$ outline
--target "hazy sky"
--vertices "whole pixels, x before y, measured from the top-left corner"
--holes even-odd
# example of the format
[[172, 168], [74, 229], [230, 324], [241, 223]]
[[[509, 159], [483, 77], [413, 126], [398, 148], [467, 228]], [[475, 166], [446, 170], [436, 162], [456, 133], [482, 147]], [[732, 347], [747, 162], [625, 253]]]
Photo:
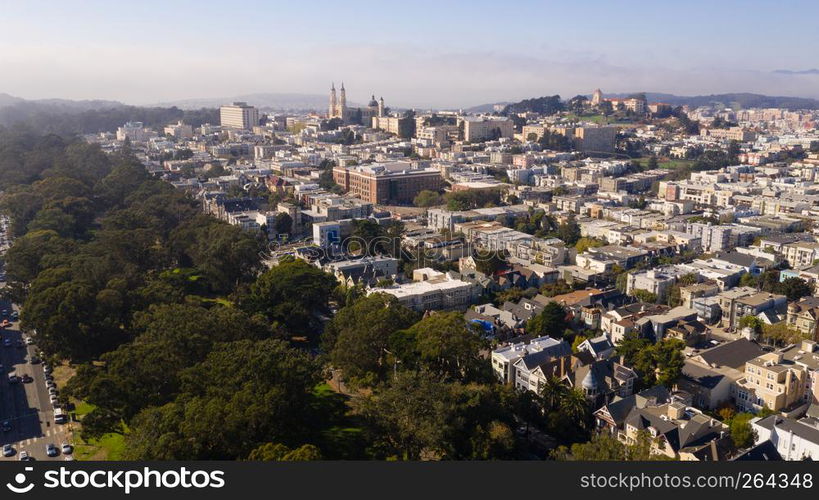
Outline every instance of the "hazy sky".
[[566, 98], [601, 87], [604, 92], [656, 91], [688, 95], [739, 91], [819, 97], [819, 1], [762, 1], [747, 0], [621, 1], [406, 0], [397, 2], [299, 0], [290, 2], [234, 0], [230, 1], [142, 0], [130, 1], [0, 0], [0, 91], [26, 98], [112, 99], [140, 104], [187, 98], [221, 97], [260, 92], [326, 93], [331, 81], [345, 81], [350, 101], [365, 102], [373, 92], [394, 105], [453, 107], [559, 93]]

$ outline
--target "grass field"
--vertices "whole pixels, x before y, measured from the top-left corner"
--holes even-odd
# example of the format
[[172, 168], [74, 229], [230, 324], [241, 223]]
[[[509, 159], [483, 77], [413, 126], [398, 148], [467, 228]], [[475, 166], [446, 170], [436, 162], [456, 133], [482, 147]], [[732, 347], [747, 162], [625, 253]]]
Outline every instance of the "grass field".
[[[125, 434], [127, 434], [127, 427], [124, 434], [116, 433], [109, 433], [105, 434], [98, 439], [94, 439], [84, 440], [81, 435], [76, 426], [73, 430], [74, 446], [75, 448], [74, 455], [77, 460], [122, 460], [124, 449], [125, 451]], [[94, 406], [82, 401], [74, 401], [75, 407], [73, 412], [76, 418], [81, 421], [84, 416], [94, 409]], [[77, 426], [76, 422], [72, 425]]]
[[[679, 159], [658, 159], [658, 164], [659, 168], [667, 169], [671, 170], [675, 170], [689, 166], [695, 162], [693, 160]], [[650, 159], [649, 157], [645, 157], [638, 160], [643, 166], [647, 166]]]

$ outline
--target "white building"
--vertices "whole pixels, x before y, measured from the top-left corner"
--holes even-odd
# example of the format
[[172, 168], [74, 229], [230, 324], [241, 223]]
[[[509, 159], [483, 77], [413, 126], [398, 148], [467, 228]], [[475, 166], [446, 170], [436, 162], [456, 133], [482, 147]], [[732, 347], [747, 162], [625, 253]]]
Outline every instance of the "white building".
[[800, 461], [806, 459], [815, 460], [819, 459], [819, 420], [809, 417], [798, 420], [783, 417], [779, 415], [773, 415], [763, 418], [756, 418], [751, 421], [751, 425], [756, 435], [756, 444], [769, 440], [776, 448], [782, 459], [790, 461]]

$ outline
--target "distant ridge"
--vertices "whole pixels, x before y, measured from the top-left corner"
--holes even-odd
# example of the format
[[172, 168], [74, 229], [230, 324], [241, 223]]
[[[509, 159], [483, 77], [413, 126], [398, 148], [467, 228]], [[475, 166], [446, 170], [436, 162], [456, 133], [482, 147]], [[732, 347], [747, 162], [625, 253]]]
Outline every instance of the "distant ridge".
[[[810, 98], [783, 96], [769, 96], [751, 93], [732, 93], [691, 96], [679, 96], [671, 94], [646, 92], [646, 97], [649, 102], [663, 102], [677, 106], [687, 105], [693, 107], [705, 106], [714, 104], [737, 108], [780, 108], [793, 110], [798, 109], [819, 109], [819, 100]], [[635, 93], [620, 93], [618, 94], [604, 94], [605, 97], [623, 98]]]
[[[736, 108], [779, 108], [792, 110], [799, 109], [819, 109], [819, 99], [785, 96], [769, 96], [751, 93], [732, 93], [692, 96], [680, 96], [666, 93], [644, 92], [649, 102], [664, 102], [676, 106], [687, 105], [693, 107], [705, 106], [714, 104]], [[495, 104], [509, 104], [509, 102], [484, 104], [465, 109], [465, 111], [473, 113], [484, 113], [493, 112]], [[625, 98], [638, 92], [629, 93], [606, 93], [603, 97], [614, 98]], [[563, 96], [564, 99], [568, 99], [572, 96]]]
[[[324, 111], [328, 105], [328, 96], [315, 94], [285, 93], [256, 93], [229, 97], [205, 98], [196, 98], [162, 102], [154, 104], [154, 106], [165, 107], [170, 107], [174, 106], [183, 109], [213, 108], [236, 101], [242, 101], [261, 109], [278, 110], [315, 110]], [[348, 103], [348, 107], [360, 107], [360, 104]]]

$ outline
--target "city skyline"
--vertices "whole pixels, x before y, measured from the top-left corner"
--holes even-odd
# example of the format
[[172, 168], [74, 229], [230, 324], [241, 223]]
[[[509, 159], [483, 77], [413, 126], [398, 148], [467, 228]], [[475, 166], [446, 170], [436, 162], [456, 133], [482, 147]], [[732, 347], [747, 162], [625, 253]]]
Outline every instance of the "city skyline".
[[[819, 73], [812, 51], [819, 39], [809, 23], [819, 8], [810, 2], [793, 2], [787, 10], [760, 9], [759, 2], [691, 3], [685, 14], [671, 6], [626, 1], [619, 9], [603, 9], [601, 2], [589, 2], [581, 9], [552, 2], [515, 2], [502, 6], [484, 2], [439, 5], [421, 0], [408, 10], [369, 2], [312, 2], [310, 6], [246, 1], [231, 5], [232, 18], [217, 2], [178, 2], [168, 6], [151, 1], [132, 6], [127, 16], [115, 16], [100, 2], [53, 4], [4, 2], [0, 19], [0, 68], [5, 76], [0, 92], [24, 98], [112, 99], [131, 104], [152, 104], [189, 98], [218, 98], [257, 93], [299, 93], [324, 95], [331, 81], [346, 81], [350, 102], [367, 102], [371, 93], [385, 96], [394, 106], [455, 108], [556, 93], [567, 98], [599, 87], [608, 93], [643, 91], [691, 95], [734, 92], [751, 92], [773, 95], [819, 97]], [[765, 37], [762, 22], [772, 27], [790, 26], [773, 37]]]

